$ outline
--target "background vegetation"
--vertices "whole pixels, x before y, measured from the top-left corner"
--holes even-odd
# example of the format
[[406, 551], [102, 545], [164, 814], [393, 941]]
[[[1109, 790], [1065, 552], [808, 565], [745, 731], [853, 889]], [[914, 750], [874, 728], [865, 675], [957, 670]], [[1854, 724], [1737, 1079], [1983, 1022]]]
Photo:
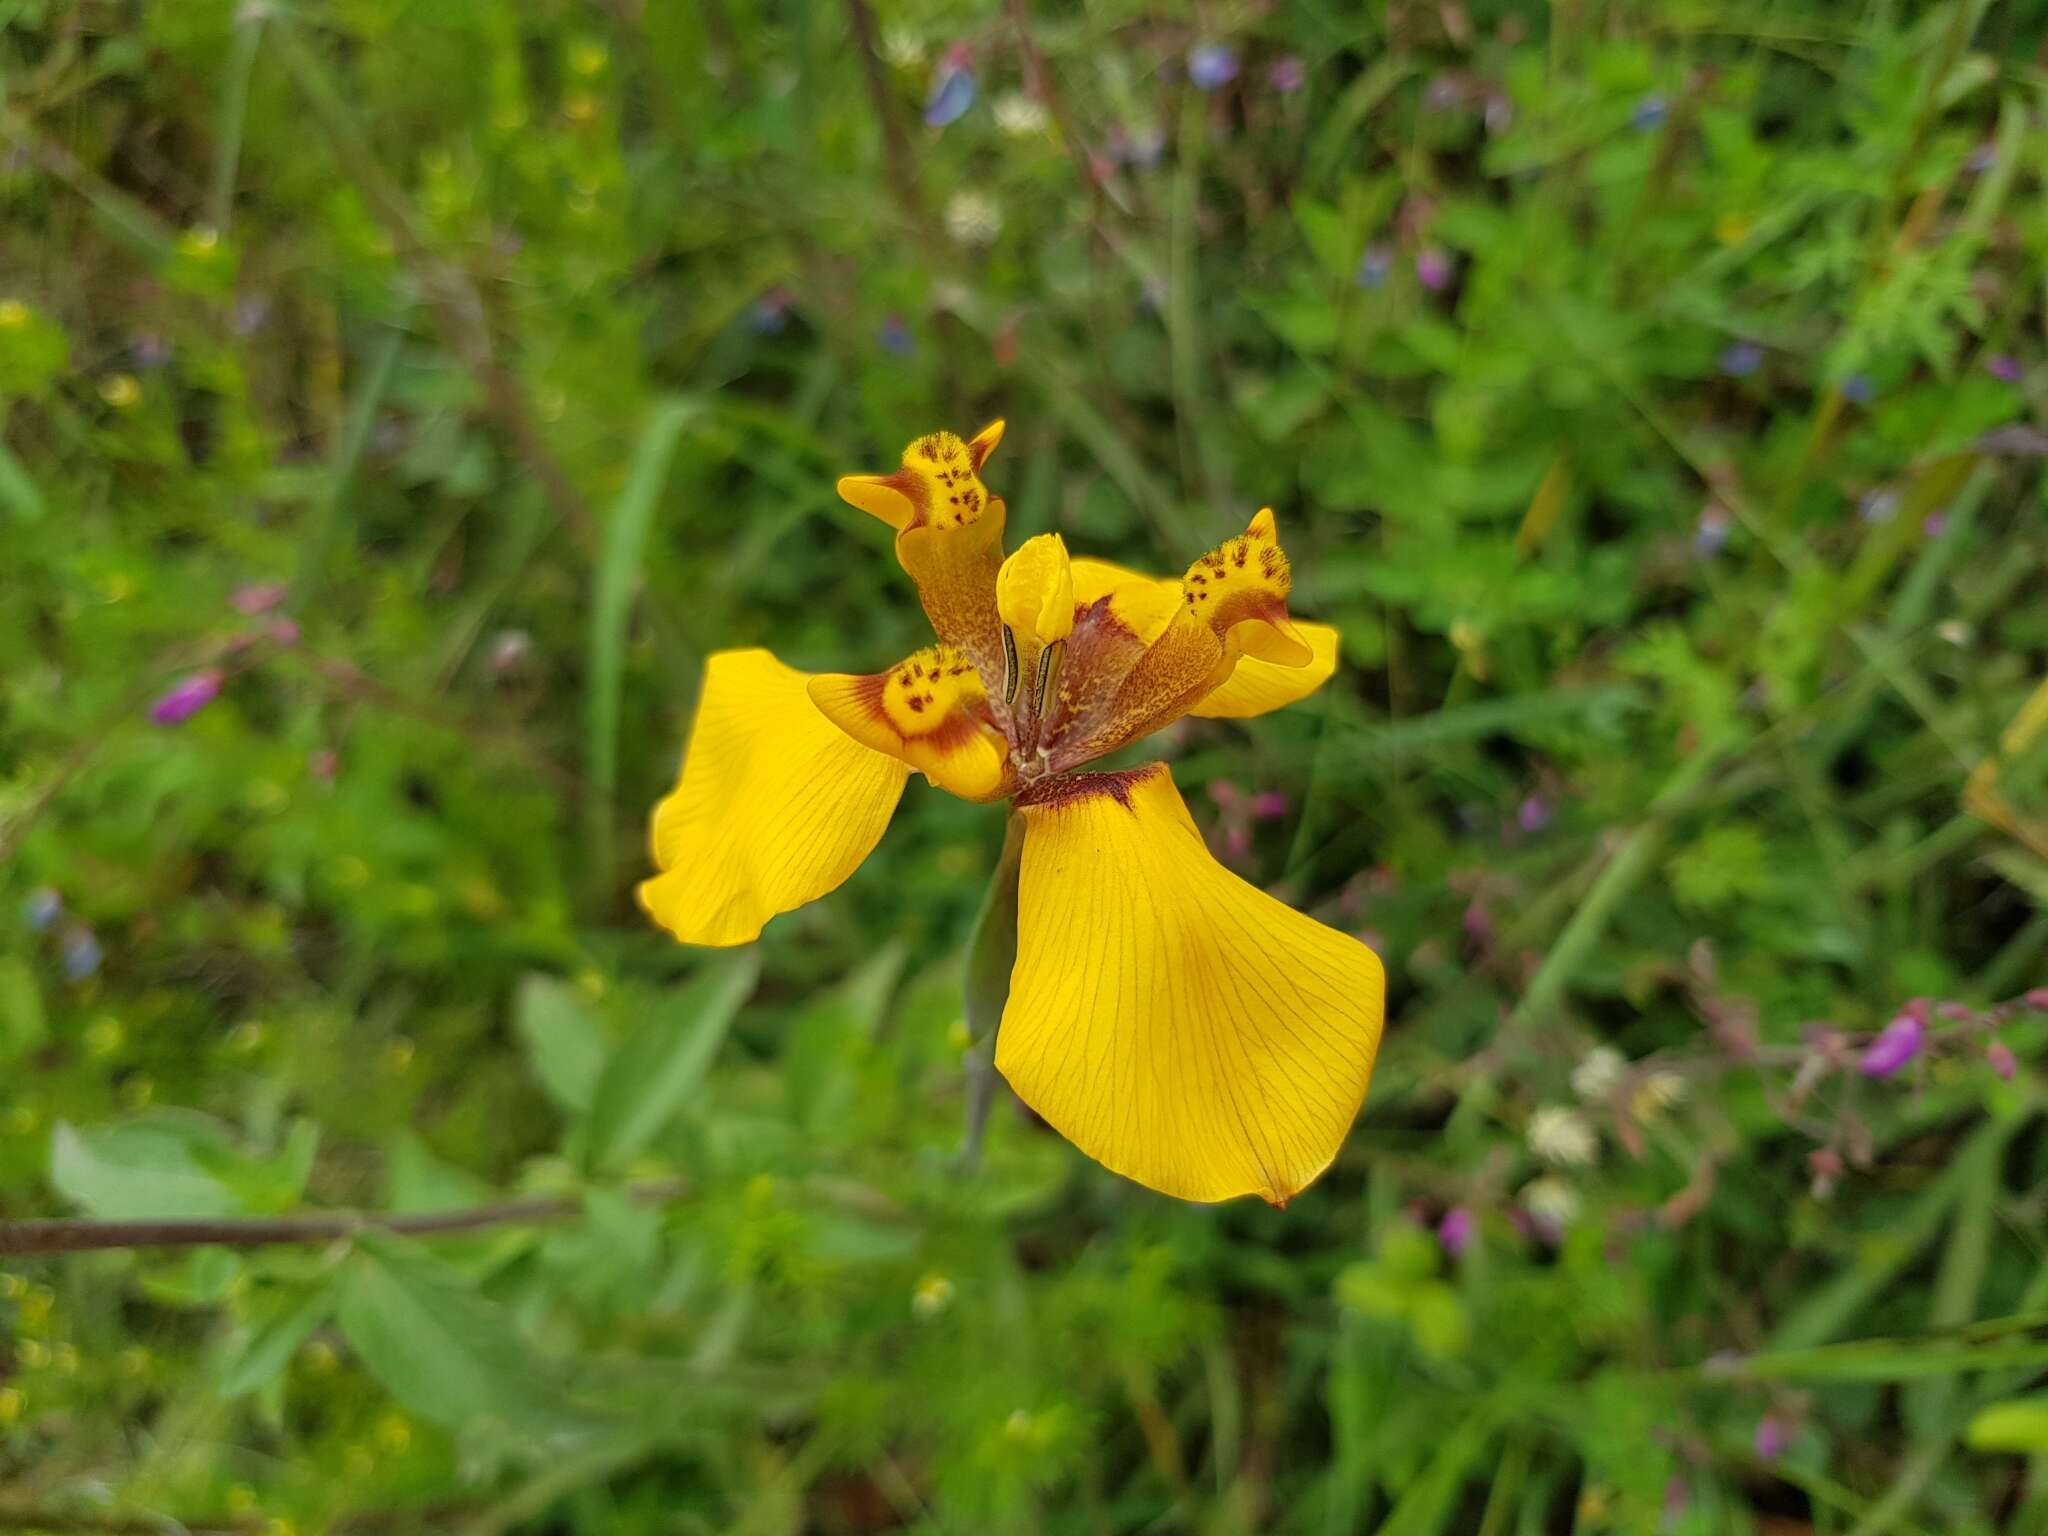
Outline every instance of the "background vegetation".
[[[0, 1273], [0, 1525], [29, 1530], [604, 1532], [1983, 1532], [2048, 1530], [2048, 1132], [2042, 1127], [2048, 871], [2042, 408], [2047, 149], [2040, 5], [1806, 0], [1031, 5], [1030, 0], [494, 0], [0, 0], [0, 1217], [261, 1219], [519, 1206], [456, 1234], [326, 1229], [322, 1242], [13, 1255]], [[1165, 744], [1221, 857], [1386, 955], [1391, 1025], [1370, 1104], [1335, 1169], [1288, 1210], [1178, 1206], [1108, 1176], [1005, 1104], [974, 1174], [951, 1168], [963, 1102], [960, 957], [1001, 819], [914, 786], [882, 850], [845, 889], [729, 957], [675, 948], [632, 910], [645, 814], [672, 774], [706, 652], [756, 642], [805, 667], [880, 668], [924, 633], [880, 526], [835, 502], [836, 474], [881, 467], [914, 432], [1011, 423], [990, 477], [1026, 533], [1171, 571], [1270, 501], [1296, 558], [1298, 611], [1342, 626], [1348, 665], [1318, 699], [1249, 728], [1193, 722]]]

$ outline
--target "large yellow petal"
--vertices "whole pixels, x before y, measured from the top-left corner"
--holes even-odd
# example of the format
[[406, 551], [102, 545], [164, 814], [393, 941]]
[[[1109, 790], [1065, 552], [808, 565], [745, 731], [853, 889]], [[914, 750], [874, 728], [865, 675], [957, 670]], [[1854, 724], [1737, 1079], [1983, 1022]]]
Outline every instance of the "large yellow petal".
[[819, 712], [806, 693], [806, 677], [763, 650], [716, 652], [706, 662], [698, 707], [678, 785], [654, 810], [650, 845], [659, 874], [638, 886], [639, 903], [655, 921], [685, 943], [727, 947], [752, 941], [771, 917], [818, 898], [843, 883], [881, 839], [909, 772], [904, 764], [853, 739]]
[[824, 674], [808, 680], [807, 694], [820, 713], [856, 741], [892, 756], [925, 773], [930, 782], [965, 799], [983, 801], [998, 797], [1010, 788], [1007, 742], [989, 719], [983, 683], [963, 652], [948, 645], [925, 647], [883, 673], [866, 675]]
[[1211, 857], [1162, 763], [1134, 770], [1057, 780], [1018, 801], [1024, 820], [1017, 960], [997, 1042], [996, 1063], [1021, 1098], [1079, 1148], [1113, 1170], [1171, 1196], [1207, 1202], [1253, 1193], [1281, 1205], [1329, 1167], [1363, 1101], [1380, 1037], [1384, 1004], [1384, 969], [1368, 947], [1293, 910], [1226, 871]]
[[1318, 623], [1295, 621], [1294, 629], [1309, 646], [1313, 657], [1306, 666], [1290, 666], [1247, 655], [1238, 658], [1227, 677], [1189, 710], [1193, 716], [1213, 718], [1251, 718], [1291, 704], [1319, 689], [1334, 674], [1339, 658], [1339, 633], [1334, 627]]

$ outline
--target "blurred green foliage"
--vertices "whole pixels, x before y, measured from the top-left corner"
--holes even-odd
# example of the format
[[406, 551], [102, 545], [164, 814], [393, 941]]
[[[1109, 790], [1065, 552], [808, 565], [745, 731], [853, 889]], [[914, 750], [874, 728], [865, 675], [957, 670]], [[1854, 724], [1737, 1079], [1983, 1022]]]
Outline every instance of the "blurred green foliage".
[[[1257, 6], [680, 3], [11, 0], [0, 28], [0, 1217], [246, 1218], [336, 1209], [419, 1215], [534, 1198], [549, 1209], [459, 1233], [14, 1259], [0, 1277], [0, 1526], [550, 1531], [1992, 1532], [2048, 1529], [2048, 1136], [2041, 1125], [2043, 1016], [2007, 1001], [2048, 979], [2042, 348], [2048, 222], [2040, 5], [1286, 0]], [[869, 866], [740, 957], [680, 951], [632, 911], [643, 816], [672, 773], [705, 653], [759, 642], [800, 666], [879, 669], [924, 633], [880, 529], [831, 494], [917, 432], [1002, 416], [1013, 536], [1058, 528], [1076, 549], [1174, 571], [1266, 502], [1281, 509], [1303, 613], [1341, 626], [1347, 666], [1321, 696], [1251, 727], [1190, 722], [1166, 742], [1200, 817], [1240, 872], [1374, 941], [1390, 967], [1390, 1029], [1369, 1106], [1336, 1168], [1288, 1209], [1181, 1207], [1112, 1178], [1006, 1107], [976, 1173], [952, 1166], [964, 1091], [959, 953], [1001, 838], [1000, 818], [915, 788]], [[1937, 1004], [1913, 1060], [1867, 1076], [1858, 1052], [1915, 997]]]

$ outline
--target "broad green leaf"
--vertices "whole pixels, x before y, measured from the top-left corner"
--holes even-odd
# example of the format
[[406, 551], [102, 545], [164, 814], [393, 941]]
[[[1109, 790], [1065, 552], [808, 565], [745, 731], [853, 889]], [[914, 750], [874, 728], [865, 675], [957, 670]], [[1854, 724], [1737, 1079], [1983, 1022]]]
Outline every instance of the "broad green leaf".
[[597, 1086], [591, 1110], [594, 1165], [614, 1169], [626, 1164], [655, 1138], [704, 1078], [736, 1013], [754, 989], [759, 970], [759, 953], [751, 948], [711, 961], [688, 985], [661, 998], [639, 1029], [614, 1052]]
[[47, 1023], [40, 987], [33, 969], [18, 956], [0, 957], [0, 1065], [17, 1061], [42, 1044], [47, 1035]]
[[513, 1023], [535, 1077], [559, 1107], [574, 1114], [590, 1109], [604, 1066], [608, 1041], [596, 1008], [580, 989], [555, 977], [535, 973], [522, 978], [515, 998]]
[[510, 1421], [538, 1418], [549, 1397], [553, 1363], [537, 1359], [507, 1313], [408, 1242], [369, 1233], [360, 1238], [341, 1275], [338, 1312], [341, 1329], [364, 1367], [407, 1409], [431, 1421], [458, 1428], [485, 1417]]
[[216, 1392], [226, 1402], [261, 1390], [280, 1375], [311, 1332], [331, 1315], [336, 1301], [332, 1293], [324, 1289], [311, 1296], [292, 1299], [275, 1299], [256, 1317], [242, 1324], [229, 1336], [220, 1361]]
[[197, 1117], [159, 1117], [81, 1130], [63, 1122], [56, 1127], [52, 1142], [49, 1180], [59, 1193], [94, 1217], [113, 1220], [226, 1217], [240, 1213], [244, 1207], [233, 1191], [204, 1167], [200, 1156], [217, 1154], [226, 1144], [220, 1129]]

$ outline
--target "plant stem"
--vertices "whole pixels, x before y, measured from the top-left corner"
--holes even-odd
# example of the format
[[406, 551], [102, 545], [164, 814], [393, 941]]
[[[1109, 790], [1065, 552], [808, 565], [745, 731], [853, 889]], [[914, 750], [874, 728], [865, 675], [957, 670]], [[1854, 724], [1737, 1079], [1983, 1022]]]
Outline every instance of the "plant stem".
[[[518, 1200], [440, 1212], [393, 1214], [340, 1211], [271, 1218], [102, 1221], [83, 1218], [0, 1223], [0, 1256], [21, 1257], [93, 1251], [220, 1246], [244, 1248], [329, 1242], [369, 1231], [409, 1236], [445, 1235], [505, 1225], [540, 1224], [580, 1215], [584, 1203], [576, 1196]], [[681, 1179], [632, 1186], [627, 1193], [637, 1202], [657, 1205], [681, 1196], [689, 1187]]]

